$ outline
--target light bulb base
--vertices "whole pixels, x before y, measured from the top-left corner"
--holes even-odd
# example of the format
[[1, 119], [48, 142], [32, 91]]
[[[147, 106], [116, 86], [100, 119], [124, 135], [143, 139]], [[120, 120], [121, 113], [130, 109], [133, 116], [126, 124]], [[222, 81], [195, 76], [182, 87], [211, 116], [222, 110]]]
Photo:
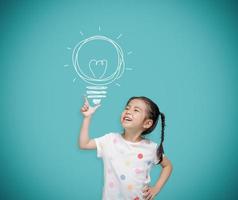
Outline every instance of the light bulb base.
[[105, 86], [88, 86], [85, 88], [90, 89], [86, 91], [87, 95], [88, 100], [89, 99], [92, 99], [92, 101], [96, 106], [96, 104], [100, 104], [101, 103], [101, 99], [104, 98], [106, 98], [107, 91], [104, 91], [108, 88]]
[[100, 104], [101, 103], [101, 99], [94, 99], [92, 100], [94, 104], [95, 105]]

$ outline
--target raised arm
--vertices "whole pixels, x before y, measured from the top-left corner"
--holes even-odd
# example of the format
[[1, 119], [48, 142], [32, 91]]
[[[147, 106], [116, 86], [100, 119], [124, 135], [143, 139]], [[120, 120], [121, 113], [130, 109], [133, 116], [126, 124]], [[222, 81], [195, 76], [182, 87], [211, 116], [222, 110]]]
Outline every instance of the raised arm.
[[88, 101], [86, 97], [85, 98], [85, 102], [81, 109], [81, 113], [83, 114], [83, 121], [81, 127], [78, 143], [79, 143], [79, 147], [82, 149], [96, 149], [96, 144], [94, 140], [95, 139], [90, 139], [89, 134], [89, 130], [91, 118], [93, 114], [100, 105], [97, 105], [93, 107], [90, 106]]

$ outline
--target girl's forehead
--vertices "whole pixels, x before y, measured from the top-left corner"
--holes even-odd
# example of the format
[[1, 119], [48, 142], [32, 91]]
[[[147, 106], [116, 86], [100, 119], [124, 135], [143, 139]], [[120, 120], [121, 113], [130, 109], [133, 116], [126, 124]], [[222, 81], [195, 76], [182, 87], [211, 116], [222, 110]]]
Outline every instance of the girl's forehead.
[[139, 99], [135, 99], [131, 100], [128, 104], [128, 106], [136, 106], [144, 110], [146, 109], [146, 104], [143, 100]]

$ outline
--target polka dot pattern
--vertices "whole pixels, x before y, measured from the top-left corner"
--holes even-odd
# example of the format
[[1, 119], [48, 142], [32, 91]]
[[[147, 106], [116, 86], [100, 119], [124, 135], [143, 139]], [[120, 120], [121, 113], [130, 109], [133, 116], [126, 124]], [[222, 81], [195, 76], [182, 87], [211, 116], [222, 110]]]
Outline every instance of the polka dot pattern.
[[125, 180], [126, 178], [127, 177], [123, 174], [120, 176], [121, 180]]
[[114, 144], [118, 143], [117, 142], [117, 138], [114, 138], [113, 141]]
[[109, 187], [112, 188], [114, 187], [114, 183], [112, 182], [113, 181], [109, 182]]
[[151, 165], [151, 163], [153, 162], [149, 161], [148, 160], [147, 165]]
[[142, 159], [143, 158], [143, 154], [141, 153], [140, 153], [137, 155], [138, 159]]
[[136, 175], [137, 174], [143, 173], [143, 170], [136, 168], [135, 171]]
[[133, 190], [133, 185], [131, 184], [130, 183], [127, 187], [129, 191]]

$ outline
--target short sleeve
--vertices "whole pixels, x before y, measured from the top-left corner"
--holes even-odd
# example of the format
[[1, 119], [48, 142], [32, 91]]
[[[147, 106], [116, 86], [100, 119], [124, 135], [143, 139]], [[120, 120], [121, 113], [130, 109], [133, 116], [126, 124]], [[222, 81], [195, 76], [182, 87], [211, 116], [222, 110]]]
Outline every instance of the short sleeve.
[[110, 139], [110, 135], [112, 134], [109, 133], [107, 134], [106, 134], [100, 137], [96, 138], [94, 138], [96, 144], [97, 150], [97, 157], [103, 157], [103, 156], [105, 152], [104, 152], [106, 148], [106, 147], [109, 143]]
[[[154, 165], [158, 164], [159, 160], [160, 161], [157, 155], [157, 149], [159, 145], [157, 143], [155, 146], [154, 152], [153, 156], [154, 155], [153, 159], [153, 163]], [[165, 155], [166, 154], [163, 154], [163, 158]]]

